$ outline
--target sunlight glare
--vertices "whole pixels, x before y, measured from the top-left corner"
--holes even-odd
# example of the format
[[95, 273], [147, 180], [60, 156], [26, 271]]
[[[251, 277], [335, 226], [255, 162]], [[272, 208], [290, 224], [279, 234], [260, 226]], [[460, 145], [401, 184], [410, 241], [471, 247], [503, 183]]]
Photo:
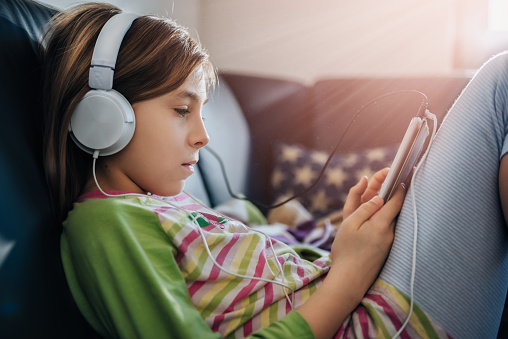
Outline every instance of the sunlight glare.
[[489, 0], [489, 8], [488, 27], [490, 31], [508, 31], [508, 21], [506, 19], [508, 12], [508, 0]]

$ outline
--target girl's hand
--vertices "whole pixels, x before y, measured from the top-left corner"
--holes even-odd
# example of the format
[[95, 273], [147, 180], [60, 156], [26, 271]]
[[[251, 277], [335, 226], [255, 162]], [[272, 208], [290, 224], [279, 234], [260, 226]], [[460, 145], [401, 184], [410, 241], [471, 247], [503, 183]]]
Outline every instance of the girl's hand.
[[[387, 176], [390, 168], [384, 168], [374, 174], [370, 180], [367, 179], [367, 177], [362, 177], [357, 185], [353, 186], [350, 191], [346, 200], [343, 210], [343, 218], [345, 219], [351, 215], [361, 204], [368, 201], [378, 194], [381, 188], [383, 183]], [[359, 198], [357, 192], [363, 192]]]
[[[365, 177], [350, 190], [347, 203], [350, 209], [349, 215], [342, 223], [335, 238], [330, 254], [332, 265], [323, 283], [301, 307], [297, 310], [307, 321], [317, 338], [329, 338], [333, 336], [347, 317], [361, 301], [363, 297], [376, 278], [390, 250], [393, 241], [395, 219], [401, 209], [405, 194], [404, 190], [401, 186], [387, 203], [383, 205], [383, 199], [376, 195], [386, 175], [387, 169], [376, 173], [370, 185]], [[370, 197], [367, 201], [362, 201]]]
[[[351, 189], [348, 198], [351, 210], [352, 211], [342, 223], [335, 238], [330, 254], [332, 265], [325, 279], [320, 287], [297, 311], [305, 318], [317, 338], [332, 338], [344, 320], [358, 305], [378, 275], [389, 253], [393, 241], [395, 219], [401, 209], [405, 194], [404, 190], [401, 186], [387, 203], [383, 205], [383, 199], [376, 195], [369, 200], [362, 203], [363, 198], [375, 193], [369, 192], [367, 179], [363, 178], [356, 186]], [[369, 186], [375, 190], [378, 184], [374, 182]], [[380, 171], [381, 173], [377, 178], [385, 176], [384, 171]]]
[[[333, 264], [330, 273], [334, 275], [332, 271], [347, 275], [354, 296], [356, 291], [361, 298], [376, 278], [389, 253], [393, 241], [395, 220], [401, 209], [405, 195], [405, 191], [401, 185], [392, 197], [385, 205], [379, 196], [375, 195], [369, 200], [362, 203], [363, 199], [373, 194], [368, 190], [377, 187], [378, 183], [377, 179], [369, 186], [366, 179], [362, 178], [360, 182], [350, 190], [348, 201], [349, 207], [352, 211], [340, 226], [332, 247], [330, 255]], [[377, 172], [377, 178], [385, 176], [384, 171]]]

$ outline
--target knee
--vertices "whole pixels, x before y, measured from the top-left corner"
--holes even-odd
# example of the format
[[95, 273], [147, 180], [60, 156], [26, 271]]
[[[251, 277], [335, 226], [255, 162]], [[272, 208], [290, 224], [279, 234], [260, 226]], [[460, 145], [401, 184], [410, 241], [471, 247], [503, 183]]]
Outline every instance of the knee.
[[487, 68], [498, 70], [496, 71], [501, 72], [508, 74], [508, 50], [507, 50], [494, 55], [485, 62], [480, 69]]
[[[483, 93], [483, 95], [488, 95], [499, 104], [495, 107], [508, 107], [508, 50], [494, 55], [483, 64], [473, 78], [471, 84], [476, 83], [482, 90], [478, 93]], [[503, 115], [507, 113], [503, 111]], [[486, 98], [482, 99], [486, 101]]]

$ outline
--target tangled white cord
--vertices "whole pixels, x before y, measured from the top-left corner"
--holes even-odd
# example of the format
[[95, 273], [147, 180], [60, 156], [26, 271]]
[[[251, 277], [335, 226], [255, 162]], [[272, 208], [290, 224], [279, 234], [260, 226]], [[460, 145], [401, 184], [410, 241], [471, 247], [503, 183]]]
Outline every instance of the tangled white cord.
[[[250, 229], [253, 231], [263, 235], [268, 242], [276, 263], [279, 270], [272, 280], [264, 278], [244, 275], [229, 271], [220, 265], [213, 256], [207, 243], [206, 238], [201, 229], [195, 215], [184, 209], [168, 201], [149, 194], [129, 193], [111, 195], [105, 192], [99, 184], [96, 175], [95, 167], [99, 152], [95, 151], [93, 155], [93, 166], [92, 171], [94, 180], [97, 187], [102, 194], [109, 197], [132, 196], [155, 199], [171, 206], [187, 214], [198, 230], [203, 241], [207, 253], [215, 266], [227, 274], [241, 278], [262, 281], [275, 284], [283, 287], [284, 294], [293, 311], [294, 310], [293, 297], [295, 290], [285, 283], [285, 280], [282, 267], [276, 255], [272, 242], [266, 234], [258, 230]], [[412, 202], [414, 224], [413, 235], [412, 264], [410, 279], [410, 307], [408, 315], [405, 321], [399, 330], [392, 338], [395, 339], [399, 337], [409, 323], [412, 316], [414, 305], [414, 284], [416, 272], [417, 239], [418, 231], [418, 221], [416, 209], [416, 193], [413, 184], [409, 188], [412, 192]], [[419, 163], [413, 172], [411, 182], [414, 183], [417, 174], [421, 166], [425, 160], [433, 143], [437, 128], [437, 117], [426, 109], [425, 116], [433, 121], [433, 131], [427, 148]], [[203, 205], [198, 201], [189, 195], [194, 201], [206, 209], [211, 209]], [[280, 273], [281, 277], [281, 283], [275, 280]], [[291, 299], [289, 296], [286, 289], [291, 290]]]
[[[258, 230], [250, 229], [252, 231], [260, 234], [264, 236], [266, 242], [268, 241], [275, 261], [279, 270], [272, 280], [260, 277], [249, 276], [229, 271], [223, 267], [216, 261], [211, 252], [203, 232], [200, 226], [196, 216], [183, 208], [168, 201], [152, 195], [149, 193], [145, 194], [133, 193], [110, 194], [104, 191], [99, 184], [96, 175], [96, 161], [99, 155], [99, 151], [95, 151], [93, 155], [93, 163], [92, 172], [95, 183], [100, 192], [104, 195], [110, 197], [135, 196], [153, 199], [160, 201], [176, 209], [185, 213], [189, 217], [196, 227], [199, 232], [208, 255], [214, 265], [227, 274], [244, 279], [257, 280], [275, 284], [283, 287], [283, 291], [286, 299], [291, 307], [292, 310], [294, 310], [293, 298], [294, 294], [294, 289], [285, 283], [285, 279], [282, 267], [278, 259], [272, 242], [266, 234]], [[209, 210], [212, 210], [210, 208], [202, 204], [193, 197], [189, 195], [196, 203]], [[281, 277], [281, 283], [275, 280], [280, 273]], [[291, 290], [291, 299], [288, 294], [286, 289]], [[231, 220], [231, 218], [223, 215], [219, 214], [227, 219]], [[214, 213], [218, 213], [215, 210]]]

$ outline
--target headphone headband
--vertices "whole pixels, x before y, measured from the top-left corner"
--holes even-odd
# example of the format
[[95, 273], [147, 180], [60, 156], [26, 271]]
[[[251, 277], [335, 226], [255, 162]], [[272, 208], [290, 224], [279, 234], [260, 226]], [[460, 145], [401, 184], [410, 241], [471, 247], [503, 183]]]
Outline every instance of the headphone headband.
[[133, 22], [140, 15], [132, 13], [122, 13], [114, 16], [108, 20], [100, 32], [96, 42], [93, 54], [89, 74], [89, 86], [93, 89], [102, 89], [107, 90], [112, 89], [113, 83], [113, 78], [117, 57], [123, 38]]
[[112, 88], [115, 66], [120, 46], [125, 35], [132, 23], [139, 15], [128, 13], [115, 15], [108, 20], [100, 32], [95, 45], [89, 75], [89, 85], [91, 89], [81, 100], [76, 107], [71, 118], [69, 128], [70, 136], [79, 148], [95, 157], [111, 155], [120, 151], [129, 143], [134, 133], [135, 125], [135, 115], [129, 102], [123, 95]]

